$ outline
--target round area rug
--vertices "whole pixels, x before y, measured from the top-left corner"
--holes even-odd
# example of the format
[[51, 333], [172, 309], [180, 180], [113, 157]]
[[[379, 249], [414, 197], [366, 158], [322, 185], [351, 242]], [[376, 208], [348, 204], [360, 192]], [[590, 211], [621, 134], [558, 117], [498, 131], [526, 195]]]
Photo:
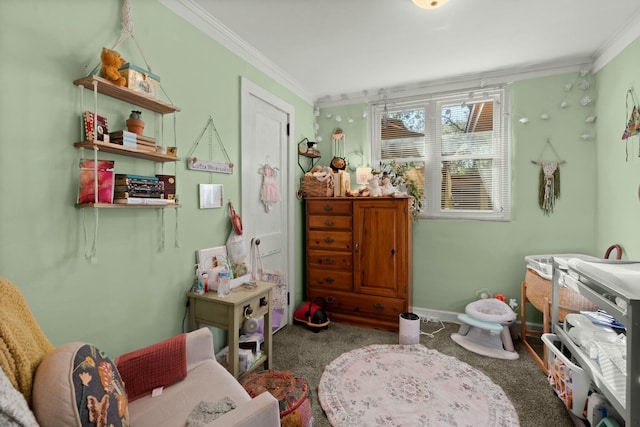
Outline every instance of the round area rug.
[[318, 398], [330, 422], [334, 427], [367, 426], [398, 426], [407, 427], [430, 426], [497, 426], [504, 427], [519, 426], [519, 418], [513, 406], [502, 389], [484, 374], [464, 362], [418, 344], [414, 345], [372, 345], [342, 354], [325, 368], [318, 385]]

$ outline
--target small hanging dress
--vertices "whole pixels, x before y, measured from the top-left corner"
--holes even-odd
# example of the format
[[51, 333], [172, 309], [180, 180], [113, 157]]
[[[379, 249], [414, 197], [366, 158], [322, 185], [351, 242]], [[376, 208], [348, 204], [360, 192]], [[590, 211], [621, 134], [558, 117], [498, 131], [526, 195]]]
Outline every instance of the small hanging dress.
[[263, 178], [261, 191], [260, 194], [261, 200], [264, 205], [266, 212], [270, 212], [274, 205], [281, 200], [280, 190], [279, 189], [277, 179], [277, 170], [268, 165], [264, 165], [262, 169], [262, 174]]

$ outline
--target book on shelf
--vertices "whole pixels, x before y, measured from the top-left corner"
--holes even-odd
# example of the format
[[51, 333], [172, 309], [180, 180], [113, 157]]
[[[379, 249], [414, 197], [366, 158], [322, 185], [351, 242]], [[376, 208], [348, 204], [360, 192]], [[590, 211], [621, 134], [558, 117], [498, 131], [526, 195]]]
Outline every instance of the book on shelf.
[[94, 141], [94, 118], [95, 120], [95, 137], [97, 141], [109, 142], [109, 137], [107, 119], [100, 115], [95, 115], [91, 112], [87, 111], [83, 113], [82, 118], [84, 124], [85, 136], [86, 141]]
[[[110, 160], [98, 160], [97, 163], [92, 160], [81, 160], [79, 164], [79, 180], [78, 204], [97, 203], [112, 203], [114, 192], [114, 161]], [[95, 189], [96, 191], [96, 176], [97, 178], [97, 191], [98, 195], [96, 200]]]
[[150, 185], [154, 183], [158, 183], [159, 179], [154, 176], [146, 176], [130, 174], [115, 174], [115, 185]]
[[137, 136], [135, 133], [126, 131], [119, 131], [110, 133], [110, 142], [127, 147], [133, 148], [137, 148], [138, 143], [137, 140]]
[[164, 198], [164, 193], [161, 191], [148, 192], [146, 191], [138, 191], [120, 192], [116, 191], [114, 194], [114, 198], [117, 199], [141, 198], [149, 198], [160, 199]]
[[175, 199], [176, 193], [176, 179], [175, 175], [167, 175], [157, 174], [156, 177], [164, 184], [164, 188], [165, 198], [172, 200]]
[[113, 200], [113, 204], [137, 205], [155, 205], [160, 206], [168, 204], [166, 199], [150, 198], [132, 197], [127, 198], [117, 198]]

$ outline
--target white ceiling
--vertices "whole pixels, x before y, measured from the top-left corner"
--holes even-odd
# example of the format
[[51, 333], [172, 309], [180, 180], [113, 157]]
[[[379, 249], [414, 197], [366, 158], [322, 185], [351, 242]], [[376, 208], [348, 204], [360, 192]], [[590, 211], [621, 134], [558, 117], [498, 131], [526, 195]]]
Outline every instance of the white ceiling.
[[479, 79], [502, 74], [573, 67], [578, 70], [579, 64], [594, 63], [593, 69], [600, 67], [640, 34], [640, 2], [636, 0], [452, 0], [438, 9], [424, 10], [417, 7], [410, 0], [159, 0], [165, 5], [310, 102], [346, 99], [378, 92], [382, 89], [416, 87], [433, 82], [475, 78]]

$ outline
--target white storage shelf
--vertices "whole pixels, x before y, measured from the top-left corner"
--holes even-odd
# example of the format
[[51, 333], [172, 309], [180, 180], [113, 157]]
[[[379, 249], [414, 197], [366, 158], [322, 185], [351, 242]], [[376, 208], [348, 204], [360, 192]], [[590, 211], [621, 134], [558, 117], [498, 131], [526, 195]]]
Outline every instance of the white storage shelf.
[[[564, 264], [560, 265], [554, 258], [553, 268], [552, 323], [554, 332], [562, 342], [570, 351], [590, 379], [592, 384], [603, 394], [629, 426], [640, 425], [640, 406], [638, 402], [640, 398], [640, 380], [633, 381], [640, 373], [640, 331], [634, 328], [633, 317], [640, 318], [640, 298], [637, 294], [626, 292], [625, 287], [620, 285], [620, 281], [612, 276], [608, 280], [606, 275], [590, 274], [580, 267], [581, 263], [574, 266]], [[604, 376], [600, 367], [582, 348], [575, 344], [558, 320], [558, 310], [557, 297], [562, 284], [563, 270], [566, 266], [567, 273], [578, 280], [572, 281], [572, 287], [600, 308], [610, 314], [626, 327], [626, 336], [627, 346], [626, 365], [627, 373], [624, 386], [614, 385]], [[624, 308], [614, 302], [616, 298], [620, 301], [624, 301]], [[638, 263], [625, 263], [631, 265], [640, 266]], [[618, 265], [625, 264], [621, 261]]]

